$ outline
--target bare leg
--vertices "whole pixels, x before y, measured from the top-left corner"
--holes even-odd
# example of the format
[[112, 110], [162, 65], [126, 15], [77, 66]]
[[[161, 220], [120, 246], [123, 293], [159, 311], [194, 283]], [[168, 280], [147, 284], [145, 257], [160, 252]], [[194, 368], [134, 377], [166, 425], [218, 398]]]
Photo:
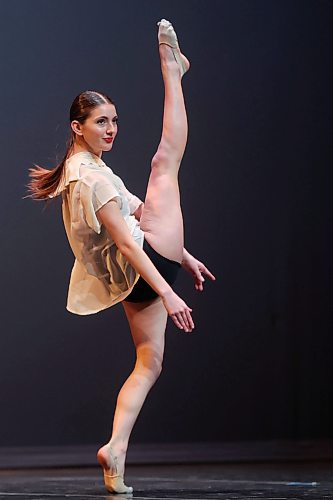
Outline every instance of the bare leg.
[[165, 92], [163, 125], [161, 141], [152, 160], [151, 172], [148, 184], [144, 208], [140, 222], [140, 227], [145, 233], [145, 237], [154, 249], [162, 255], [172, 260], [182, 262], [184, 239], [183, 232], [183, 221], [180, 203], [180, 196], [178, 182], [178, 173], [186, 145], [188, 126], [179, 67], [169, 46], [163, 44], [159, 47]]
[[[170, 259], [181, 262], [183, 253], [183, 226], [178, 181], [178, 172], [187, 141], [187, 118], [181, 84], [181, 73], [171, 48], [166, 45], [159, 46], [165, 91], [164, 111], [162, 137], [157, 151], [152, 160], [152, 166], [143, 213], [141, 217], [140, 224], [147, 240], [156, 251]], [[136, 350], [137, 358], [134, 370], [125, 382], [118, 396], [111, 440], [98, 451], [98, 459], [104, 470], [110, 475], [117, 474], [124, 475], [126, 453], [131, 432], [147, 395], [161, 371], [164, 348], [164, 338], [167, 319], [167, 312], [160, 298], [153, 301], [144, 303], [135, 303], [123, 302]], [[111, 456], [111, 449], [113, 456], [117, 457], [117, 471]], [[188, 61], [181, 55], [187, 65]]]
[[[164, 337], [167, 319], [167, 314], [162, 302], [159, 298], [151, 302], [137, 303], [122, 302], [124, 307], [131, 330], [134, 343], [136, 348], [137, 360], [133, 371], [125, 382], [118, 396], [116, 409], [114, 417], [112, 435], [110, 441], [98, 451], [98, 459], [104, 469], [108, 469], [110, 475], [117, 473], [123, 476], [124, 472], [126, 453], [131, 432], [142, 406], [149, 391], [161, 372], [164, 347]], [[119, 469], [115, 472], [110, 456], [110, 448], [118, 460]]]

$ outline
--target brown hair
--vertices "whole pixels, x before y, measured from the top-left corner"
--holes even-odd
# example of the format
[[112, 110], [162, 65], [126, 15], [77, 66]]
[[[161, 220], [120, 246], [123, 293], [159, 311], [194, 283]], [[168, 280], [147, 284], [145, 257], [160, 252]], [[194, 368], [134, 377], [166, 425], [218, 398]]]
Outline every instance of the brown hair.
[[[63, 177], [64, 165], [72, 150], [75, 138], [75, 134], [72, 130], [67, 144], [67, 148], [64, 156], [60, 163], [52, 170], [50, 170], [37, 166], [29, 169], [29, 173], [30, 181], [28, 185], [29, 196], [36, 200], [46, 200], [57, 195], [56, 191]], [[115, 104], [107, 95], [93, 91], [84, 91], [75, 98], [70, 109], [70, 124], [74, 119], [83, 124], [90, 114], [93, 109], [99, 105], [107, 103]]]

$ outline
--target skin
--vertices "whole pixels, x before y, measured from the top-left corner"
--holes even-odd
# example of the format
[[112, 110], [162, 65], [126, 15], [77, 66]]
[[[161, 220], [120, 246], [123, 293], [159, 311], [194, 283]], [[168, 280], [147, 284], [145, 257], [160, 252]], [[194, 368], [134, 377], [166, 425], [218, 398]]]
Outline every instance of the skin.
[[[134, 369], [119, 392], [113, 423], [112, 435], [110, 441], [99, 449], [97, 457], [105, 473], [124, 475], [125, 461], [129, 438], [134, 424], [149, 391], [161, 373], [164, 350], [166, 322], [169, 314], [176, 326], [184, 332], [192, 332], [194, 325], [190, 308], [173, 290], [160, 274], [143, 250], [134, 242], [117, 204], [111, 200], [97, 212], [97, 217], [107, 230], [121, 252], [158, 295], [157, 299], [141, 303], [122, 302], [129, 324], [136, 351], [136, 361]], [[181, 84], [180, 71], [170, 47], [160, 44], [161, 66], [165, 92], [163, 127], [161, 141], [153, 158], [145, 202], [137, 210], [134, 215], [140, 222], [140, 228], [145, 232], [145, 238], [156, 251], [168, 258], [179, 262], [193, 276], [195, 288], [203, 292], [204, 275], [212, 280], [216, 279], [205, 265], [187, 252], [183, 244], [183, 226], [178, 181], [178, 172], [187, 141], [187, 120]], [[105, 143], [104, 137], [117, 137], [116, 108], [110, 104], [102, 104], [94, 109], [83, 124], [73, 120], [71, 126], [76, 138], [72, 155], [82, 151], [89, 151], [100, 157], [104, 151], [110, 151], [114, 145]], [[112, 456], [117, 456], [117, 468]]]
[[118, 118], [115, 106], [112, 104], [106, 103], [100, 105], [93, 109], [88, 117], [82, 125], [76, 120], [71, 122], [71, 127], [75, 135], [75, 141], [73, 151], [74, 154], [84, 151], [88, 151], [101, 158], [103, 152], [106, 152], [111, 150], [113, 146], [113, 142], [109, 144], [103, 139], [110, 138], [115, 139], [118, 131]]
[[[105, 226], [121, 252], [163, 300], [166, 309], [178, 328], [182, 329], [187, 332], [192, 332], [194, 324], [191, 314], [192, 310], [175, 294], [171, 288], [158, 272], [144, 252], [136, 245], [131, 236], [116, 203], [111, 201], [103, 207], [97, 215]], [[105, 103], [94, 108], [83, 124], [75, 120], [70, 124], [75, 135], [75, 140], [73, 150], [73, 154], [84, 151], [88, 151], [100, 157], [103, 153], [112, 149], [118, 130], [118, 116], [114, 104]], [[204, 278], [201, 273], [205, 273], [213, 279], [213, 275], [198, 261], [193, 257], [182, 247], [182, 255], [180, 261], [185, 269], [195, 275], [195, 288], [202, 291]], [[140, 220], [144, 207], [140, 206], [135, 215]], [[153, 244], [155, 249], [153, 237], [147, 230], [146, 239]], [[112, 143], [107, 143], [104, 138], [113, 138]], [[178, 182], [176, 177], [170, 179], [174, 184]], [[165, 175], [162, 181], [165, 185]]]

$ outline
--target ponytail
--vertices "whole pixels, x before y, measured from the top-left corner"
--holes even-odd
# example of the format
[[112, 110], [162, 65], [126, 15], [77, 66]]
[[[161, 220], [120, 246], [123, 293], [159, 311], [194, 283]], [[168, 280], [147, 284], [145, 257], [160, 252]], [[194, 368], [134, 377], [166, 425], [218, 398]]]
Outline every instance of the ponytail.
[[39, 166], [38, 165], [29, 169], [29, 173], [30, 181], [27, 186], [30, 194], [28, 196], [35, 200], [46, 200], [54, 197], [58, 195], [57, 190], [63, 178], [64, 172], [64, 165], [73, 147], [74, 141], [73, 135], [71, 135], [65, 155], [61, 161], [52, 171]]

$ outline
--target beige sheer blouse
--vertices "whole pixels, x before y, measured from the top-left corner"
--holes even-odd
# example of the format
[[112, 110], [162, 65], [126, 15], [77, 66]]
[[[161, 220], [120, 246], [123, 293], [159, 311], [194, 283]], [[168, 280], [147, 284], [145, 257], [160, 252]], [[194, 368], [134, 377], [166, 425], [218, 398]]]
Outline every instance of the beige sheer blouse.
[[142, 201], [127, 190], [123, 182], [100, 158], [89, 152], [82, 152], [74, 155], [66, 161], [63, 180], [56, 194], [62, 194], [62, 212], [66, 232], [75, 260], [70, 279], [67, 302], [67, 308], [70, 312], [81, 315], [96, 313], [117, 303], [125, 298], [132, 290], [140, 276], [119, 251], [111, 237], [100, 223], [96, 215], [97, 211], [109, 201], [115, 199], [126, 222], [130, 232], [135, 241], [142, 247], [144, 239], [144, 234], [141, 230], [138, 222], [132, 214], [141, 205]]

